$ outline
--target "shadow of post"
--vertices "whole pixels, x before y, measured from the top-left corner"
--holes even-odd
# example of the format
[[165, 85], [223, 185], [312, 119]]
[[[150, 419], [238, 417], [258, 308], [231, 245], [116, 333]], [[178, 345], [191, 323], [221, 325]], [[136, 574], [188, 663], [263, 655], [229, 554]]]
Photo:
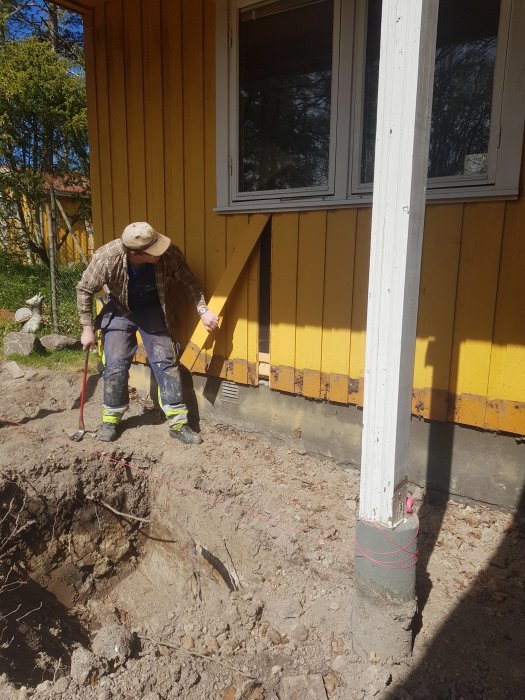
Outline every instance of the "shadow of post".
[[[427, 700], [461, 698], [465, 700], [516, 699], [524, 696], [525, 682], [525, 630], [523, 625], [516, 625], [516, 620], [523, 619], [525, 612], [525, 485], [518, 503], [516, 515], [486, 567], [481, 570], [472, 585], [463, 593], [434, 638], [418, 659], [410, 675], [397, 690], [403, 698], [402, 690], [414, 697]], [[432, 588], [432, 581], [429, 574], [429, 563], [443, 529], [448, 500], [451, 495], [454, 436], [457, 428], [454, 424], [432, 420], [429, 425], [428, 450], [426, 477], [426, 502], [422, 505], [419, 543], [420, 551], [417, 573], [418, 612], [414, 626], [414, 635], [419, 634], [425, 623], [425, 610]], [[444, 397], [436, 391], [431, 398], [430, 415], [442, 415], [448, 408], [441, 405]], [[433, 366], [444, 356], [435, 345], [429, 347], [426, 363]], [[462, 557], [459, 551], [454, 553], [455, 558]], [[432, 401], [437, 401], [438, 405], [432, 406]]]
[[[486, 567], [482, 568], [472, 585], [464, 593], [426, 649], [407, 679], [396, 691], [403, 690], [412, 697], [431, 700], [462, 697], [466, 700], [516, 700], [524, 696], [525, 682], [525, 626], [520, 623], [525, 617], [525, 517], [518, 514], [525, 511], [525, 486], [522, 491], [517, 514], [507, 528], [503, 539]], [[435, 520], [429, 519], [423, 533], [421, 569], [424, 573], [441, 528], [443, 510], [438, 509]]]

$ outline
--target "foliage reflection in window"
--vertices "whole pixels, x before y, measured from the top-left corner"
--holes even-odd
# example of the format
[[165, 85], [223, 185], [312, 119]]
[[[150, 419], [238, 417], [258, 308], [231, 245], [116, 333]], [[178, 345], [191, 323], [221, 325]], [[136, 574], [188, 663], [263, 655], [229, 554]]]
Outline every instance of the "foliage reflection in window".
[[279, 2], [241, 11], [239, 21], [239, 192], [286, 190], [300, 188], [327, 188], [329, 176], [329, 154], [332, 80], [333, 0], [296, 1], [283, 0]]
[[[483, 176], [487, 171], [494, 75], [500, 8], [500, 0], [441, 0], [439, 13], [428, 175], [432, 177]], [[368, 183], [373, 179], [379, 60], [379, 45], [381, 14], [381, 0], [369, 0], [361, 163], [361, 182]]]

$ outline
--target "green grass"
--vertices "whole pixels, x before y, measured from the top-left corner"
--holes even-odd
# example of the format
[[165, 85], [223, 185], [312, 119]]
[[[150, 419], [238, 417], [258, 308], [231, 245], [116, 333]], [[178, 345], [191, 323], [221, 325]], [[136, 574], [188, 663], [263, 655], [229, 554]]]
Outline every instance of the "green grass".
[[[51, 287], [48, 267], [41, 265], [24, 265], [5, 250], [0, 250], [0, 309], [14, 312], [19, 308], [27, 306], [26, 300], [39, 292], [44, 296], [43, 309], [43, 326], [36, 335], [40, 336], [53, 333], [50, 316], [51, 312]], [[58, 315], [59, 333], [76, 338], [80, 337], [80, 329], [76, 307], [76, 291], [75, 286], [82, 274], [84, 267], [81, 263], [58, 268]], [[63, 350], [51, 353], [33, 354], [28, 357], [9, 356], [22, 364], [30, 364], [34, 366], [57, 367], [75, 366], [83, 363], [82, 351]], [[5, 318], [0, 318], [0, 342], [7, 333], [21, 330], [21, 324]]]
[[[85, 356], [83, 350], [76, 350], [64, 349], [51, 352], [41, 353], [33, 353], [27, 356], [17, 355], [2, 356], [10, 361], [14, 361], [21, 365], [30, 366], [36, 368], [66, 369], [72, 371], [82, 371], [84, 366]], [[98, 355], [91, 352], [89, 360], [89, 371], [96, 371], [97, 367]]]

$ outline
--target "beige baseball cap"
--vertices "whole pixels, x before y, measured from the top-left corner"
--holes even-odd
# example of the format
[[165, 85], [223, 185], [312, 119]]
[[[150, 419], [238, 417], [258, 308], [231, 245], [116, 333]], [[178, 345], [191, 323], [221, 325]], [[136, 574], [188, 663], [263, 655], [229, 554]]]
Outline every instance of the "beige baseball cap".
[[121, 236], [121, 240], [126, 248], [146, 253], [155, 256], [160, 256], [164, 254], [168, 248], [171, 242], [169, 238], [157, 232], [151, 225], [146, 222], [133, 222], [126, 226]]

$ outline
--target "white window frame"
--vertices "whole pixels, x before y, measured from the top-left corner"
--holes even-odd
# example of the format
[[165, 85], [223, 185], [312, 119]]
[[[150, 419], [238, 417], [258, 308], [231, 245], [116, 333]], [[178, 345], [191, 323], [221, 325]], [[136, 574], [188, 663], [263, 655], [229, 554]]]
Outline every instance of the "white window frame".
[[[334, 25], [329, 170], [329, 186], [276, 191], [239, 192], [238, 137], [238, 13], [242, 9], [270, 4], [275, 0], [216, 0], [216, 86], [217, 140], [216, 144], [217, 202], [216, 211], [280, 211], [370, 205], [372, 201], [372, 183], [360, 183], [364, 73], [367, 21], [367, 0], [334, 0]], [[514, 199], [518, 196], [525, 118], [525, 0], [501, 0], [500, 19], [495, 69], [488, 156], [487, 174], [428, 179], [426, 199], [435, 201], [497, 199]]]

